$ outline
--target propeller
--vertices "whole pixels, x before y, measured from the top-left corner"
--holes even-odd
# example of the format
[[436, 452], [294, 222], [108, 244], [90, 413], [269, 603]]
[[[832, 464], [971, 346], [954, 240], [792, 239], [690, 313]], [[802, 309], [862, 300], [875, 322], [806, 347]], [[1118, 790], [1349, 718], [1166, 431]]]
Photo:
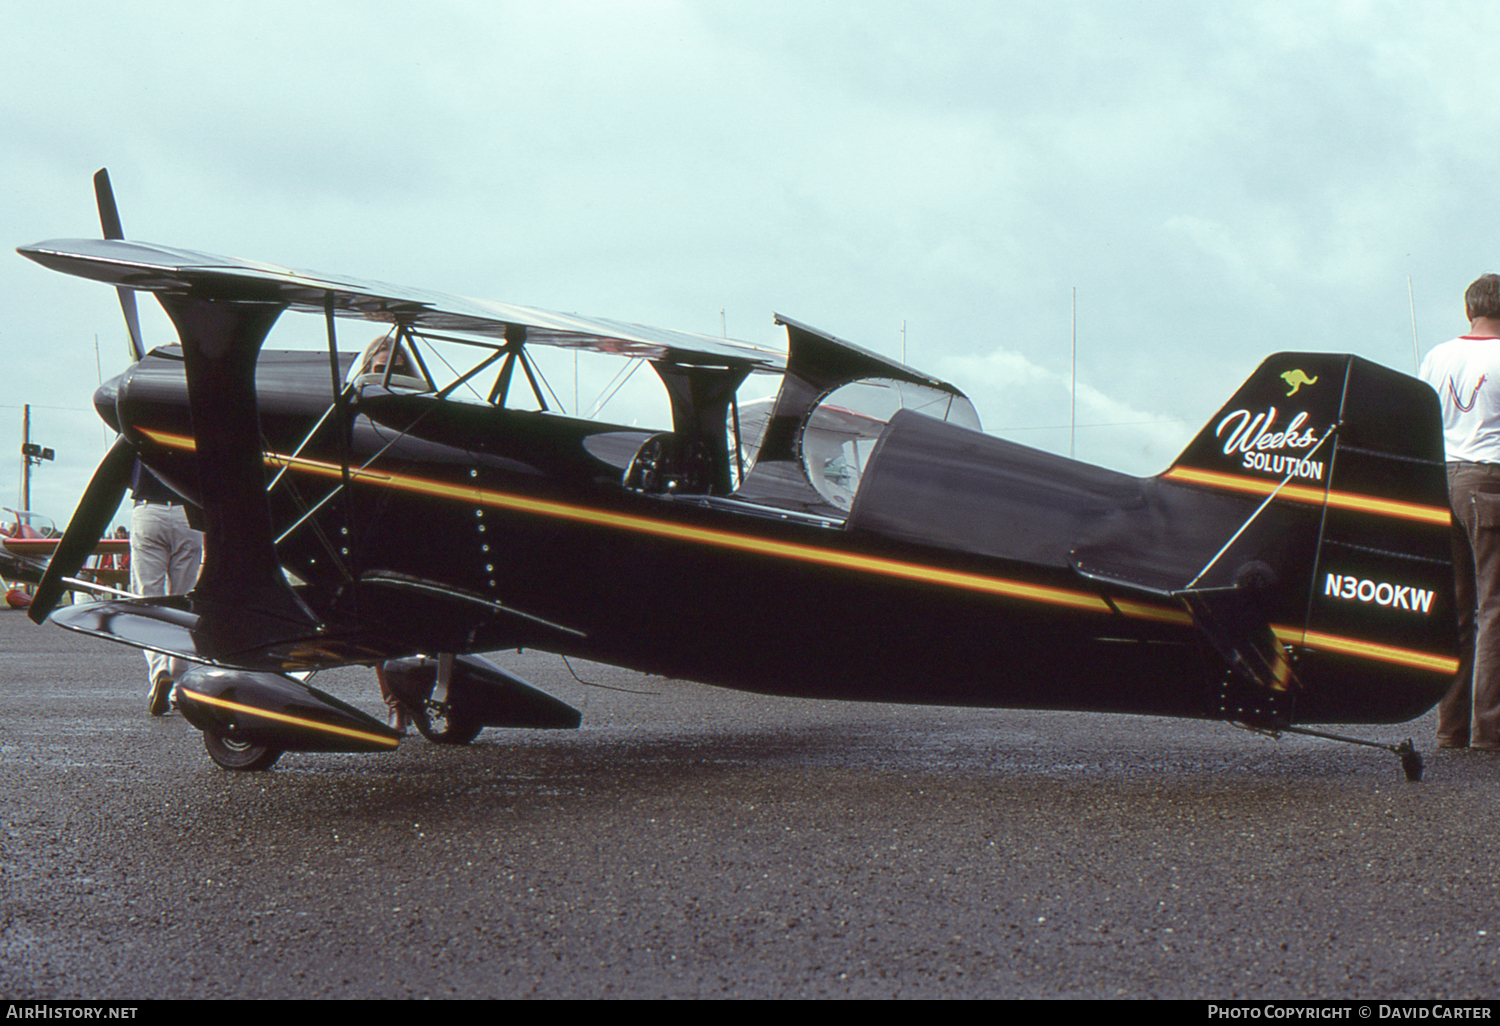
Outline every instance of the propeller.
[[[109, 240], [120, 240], [125, 238], [107, 169], [101, 168], [94, 176], [94, 185], [104, 239]], [[129, 335], [129, 342], [132, 362], [138, 362], [145, 354], [139, 323], [138, 313], [134, 290], [123, 286], [116, 286]]]
[[[136, 457], [135, 448], [121, 436], [115, 442], [97, 469], [86, 490], [36, 589], [28, 615], [36, 623], [42, 623], [59, 603], [66, 587], [64, 578], [75, 576], [109, 526], [131, 481]], [[102, 168], [94, 175], [94, 185], [104, 239], [124, 239], [123, 230], [107, 169]], [[117, 290], [128, 331], [132, 363], [145, 356], [134, 289], [121, 286]]]
[[130, 483], [136, 455], [134, 447], [122, 437], [117, 439], [94, 474], [36, 589], [28, 615], [38, 625], [56, 608], [65, 588], [64, 578], [75, 576], [109, 525]]

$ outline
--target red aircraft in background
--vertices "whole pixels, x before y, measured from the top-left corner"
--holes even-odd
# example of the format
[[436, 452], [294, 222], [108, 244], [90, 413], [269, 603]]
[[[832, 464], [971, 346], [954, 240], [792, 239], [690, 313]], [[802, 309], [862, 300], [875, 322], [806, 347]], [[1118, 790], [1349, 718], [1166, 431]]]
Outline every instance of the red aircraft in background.
[[[9, 522], [0, 522], [0, 587], [4, 587], [6, 604], [13, 609], [28, 609], [32, 600], [31, 586], [39, 583], [61, 539], [49, 518], [29, 511], [7, 510], [15, 518]], [[103, 538], [95, 545], [93, 562], [80, 568], [78, 584], [92, 583], [123, 591], [129, 580], [129, 538]]]

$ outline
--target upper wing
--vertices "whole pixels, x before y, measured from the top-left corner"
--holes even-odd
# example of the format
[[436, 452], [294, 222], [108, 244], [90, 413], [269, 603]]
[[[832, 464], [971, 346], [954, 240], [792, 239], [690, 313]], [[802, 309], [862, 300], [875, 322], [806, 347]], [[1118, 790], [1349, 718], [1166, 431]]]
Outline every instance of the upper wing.
[[771, 372], [785, 369], [785, 355], [741, 341], [467, 298], [396, 285], [284, 268], [275, 265], [138, 242], [97, 239], [50, 240], [17, 249], [19, 253], [51, 269], [134, 289], [181, 294], [189, 292], [227, 299], [252, 299], [277, 302], [302, 312], [323, 313], [330, 298], [335, 314], [430, 331], [456, 332], [503, 346], [508, 326], [524, 326], [528, 342], [581, 348], [683, 364], [728, 361]]

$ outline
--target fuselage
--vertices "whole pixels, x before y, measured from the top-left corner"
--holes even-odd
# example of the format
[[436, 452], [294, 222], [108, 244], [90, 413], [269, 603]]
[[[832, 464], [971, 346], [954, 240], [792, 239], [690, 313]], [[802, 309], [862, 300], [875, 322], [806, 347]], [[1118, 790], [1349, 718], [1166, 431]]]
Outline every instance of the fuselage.
[[[1121, 552], [1144, 532], [1186, 565], [1255, 512], [1255, 500], [1142, 481], [1026, 449], [1025, 478], [994, 477], [996, 439], [950, 435], [954, 453], [974, 452], [953, 480], [994, 480], [951, 495], [952, 505], [982, 507], [986, 490], [1019, 494], [1039, 480], [1064, 497], [1053, 518], [1069, 526], [1026, 532], [974, 527], [966, 538], [901, 522], [872, 499], [843, 519], [795, 514], [728, 495], [647, 493], [625, 486], [630, 458], [652, 433], [548, 413], [465, 403], [363, 383], [338, 413], [326, 354], [266, 352], [261, 354], [256, 385], [278, 561], [301, 585], [297, 592], [321, 619], [354, 630], [380, 656], [534, 647], [743, 690], [807, 697], [1005, 707], [1057, 708], [1208, 717], [1225, 715], [1226, 668], [1185, 609], [1166, 598], [1080, 574], [1081, 557]], [[1296, 719], [1306, 722], [1397, 721], [1426, 710], [1447, 682], [1432, 669], [1307, 646], [1297, 651]], [[100, 391], [100, 412], [137, 445], [140, 459], [191, 501], [197, 499], [199, 476], [181, 361], [154, 354]], [[1311, 553], [1262, 541], [1268, 559], [1307, 564], [1305, 575], [1278, 583], [1277, 607], [1305, 606], [1316, 585]], [[1317, 522], [1318, 511], [1278, 509], [1259, 526], [1262, 540]], [[1148, 520], [1191, 499], [1194, 515], [1167, 529]]]

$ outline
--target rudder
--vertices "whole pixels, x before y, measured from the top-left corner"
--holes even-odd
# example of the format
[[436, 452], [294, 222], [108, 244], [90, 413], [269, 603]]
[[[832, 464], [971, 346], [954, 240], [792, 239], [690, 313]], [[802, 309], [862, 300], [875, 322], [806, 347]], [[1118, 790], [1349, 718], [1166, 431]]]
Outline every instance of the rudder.
[[1436, 393], [1420, 381], [1349, 354], [1282, 353], [1268, 358], [1162, 476], [1162, 480], [1248, 496], [1274, 497], [1273, 507], [1301, 510], [1296, 530], [1316, 534], [1297, 566], [1281, 568], [1301, 581], [1287, 580], [1269, 614], [1271, 630], [1292, 651], [1299, 682], [1295, 718], [1304, 721], [1390, 721], [1410, 718], [1430, 707], [1446, 689], [1457, 666], [1450, 525], [1440, 414]]

